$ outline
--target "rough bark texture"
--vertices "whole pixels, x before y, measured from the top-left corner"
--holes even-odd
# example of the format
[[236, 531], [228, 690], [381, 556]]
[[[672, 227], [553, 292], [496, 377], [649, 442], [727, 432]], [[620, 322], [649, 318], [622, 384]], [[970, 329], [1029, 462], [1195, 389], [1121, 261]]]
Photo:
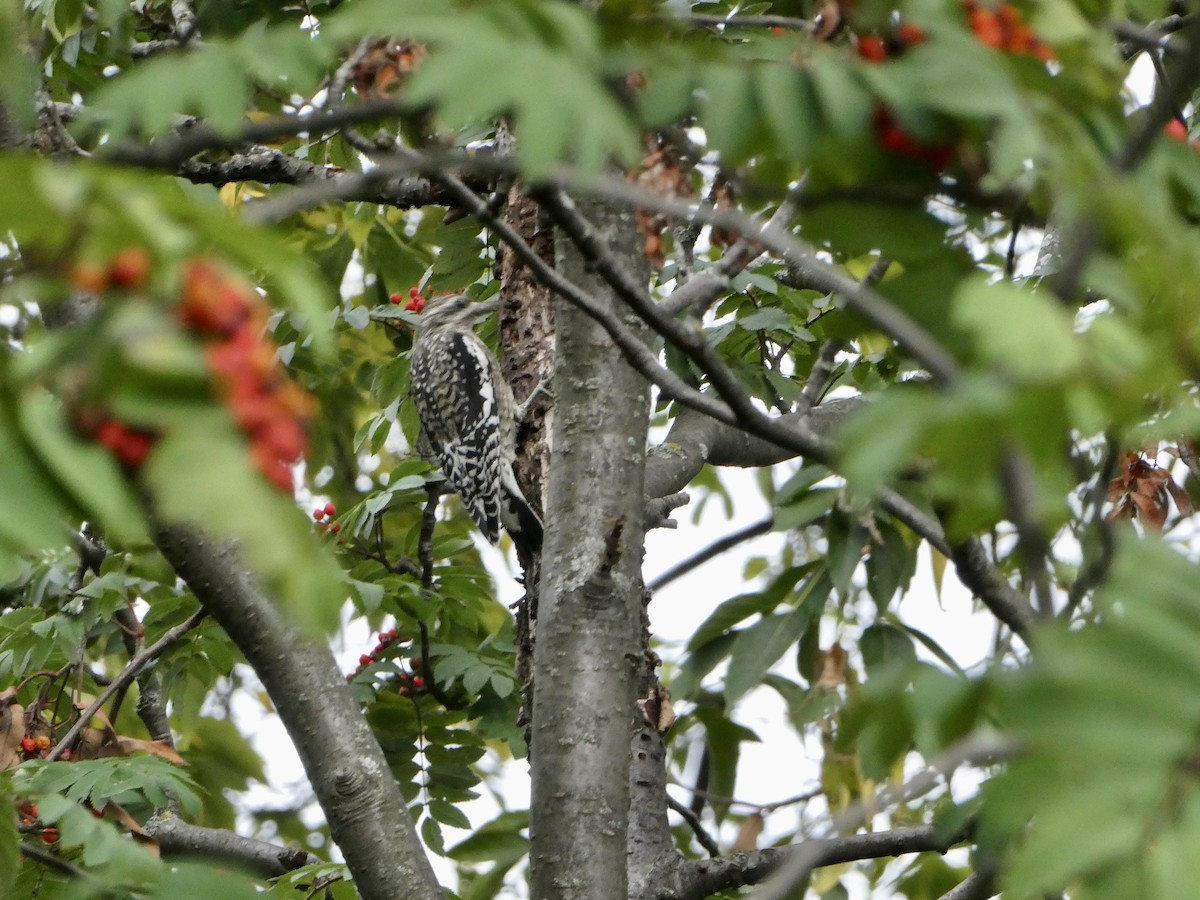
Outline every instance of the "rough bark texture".
[[[553, 406], [550, 394], [555, 362], [554, 308], [553, 292], [536, 280], [528, 265], [505, 246], [501, 251], [499, 268], [502, 285], [499, 330], [501, 367], [518, 403], [530, 403], [526, 413], [517, 424], [515, 475], [527, 499], [544, 521], [543, 490], [549, 465], [549, 443]], [[523, 560], [525, 595], [515, 611], [518, 651], [516, 672], [523, 696], [519, 724], [528, 729], [532, 719], [533, 653], [539, 591], [540, 559]], [[537, 203], [514, 184], [509, 190], [504, 219], [547, 264], [554, 265], [554, 230], [543, 221]], [[539, 386], [545, 390], [534, 396]]]
[[239, 647], [266, 688], [294, 744], [329, 823], [333, 840], [338, 844], [356, 880], [356, 887], [364, 900], [441, 900], [443, 894], [414, 830], [407, 807], [380, 748], [326, 645], [299, 636], [255, 585], [230, 545], [214, 542], [193, 526], [159, 526], [155, 540], [162, 554]]
[[[545, 507], [547, 531], [537, 631], [532, 739], [531, 894], [537, 900], [627, 897], [626, 844], [628, 814], [630, 737], [634, 727], [635, 685], [641, 661], [640, 645], [642, 590], [640, 571], [643, 546], [643, 477], [648, 411], [648, 385], [624, 360], [605, 332], [584, 314], [562, 304], [557, 310], [556, 415]], [[626, 259], [636, 261], [641, 278], [647, 277], [631, 215], [586, 203], [581, 210]], [[560, 240], [556, 259], [559, 271], [606, 303], [617, 305], [610, 291], [593, 277], [574, 248]], [[628, 327], [644, 335], [644, 327], [632, 314], [622, 312]]]

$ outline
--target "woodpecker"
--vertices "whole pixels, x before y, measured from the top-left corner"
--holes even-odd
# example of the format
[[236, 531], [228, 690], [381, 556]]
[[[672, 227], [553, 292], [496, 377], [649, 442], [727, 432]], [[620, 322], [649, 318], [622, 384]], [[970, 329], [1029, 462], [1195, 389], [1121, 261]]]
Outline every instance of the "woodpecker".
[[431, 299], [422, 311], [411, 356], [411, 384], [418, 417], [437, 463], [488, 540], [497, 543], [501, 524], [511, 536], [522, 560], [541, 549], [543, 526], [518, 485], [513, 470], [518, 409], [509, 386], [494, 355], [472, 329], [499, 306], [495, 300], [476, 303], [457, 293]]

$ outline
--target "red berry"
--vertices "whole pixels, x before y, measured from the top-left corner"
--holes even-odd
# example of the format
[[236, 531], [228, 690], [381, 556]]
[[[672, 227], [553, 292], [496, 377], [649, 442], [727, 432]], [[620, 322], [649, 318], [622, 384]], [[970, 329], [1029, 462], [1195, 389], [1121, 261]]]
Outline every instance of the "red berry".
[[336, 516], [337, 509], [333, 503], [329, 502], [323, 507], [323, 511], [325, 515], [331, 517]]
[[864, 35], [858, 39], [857, 51], [860, 57], [871, 62], [882, 62], [888, 58], [888, 52], [884, 42], [876, 35]]
[[335, 523], [330, 526], [329, 531], [332, 533], [336, 533], [340, 532], [341, 528], [341, 523]]
[[375, 661], [374, 657], [368, 654], [361, 655], [359, 660], [360, 666], [366, 666], [371, 664]]
[[410, 696], [411, 692], [409, 687], [405, 686], [401, 686], [398, 691], [399, 695], [405, 697]]
[[147, 278], [152, 268], [152, 260], [147, 250], [139, 246], [131, 246], [123, 249], [115, 256], [109, 266], [108, 277], [109, 282], [116, 287], [129, 288], [135, 288], [141, 286]]
[[111, 450], [115, 451], [123, 438], [124, 428], [117, 420], [104, 420], [96, 429], [95, 438], [100, 444]]
[[313, 511], [313, 519], [319, 521], [326, 515], [324, 507], [319, 507]]
[[1186, 125], [1178, 119], [1173, 119], [1164, 126], [1164, 133], [1172, 139], [1180, 141], [1187, 141], [1188, 137], [1188, 130]]
[[421, 295], [418, 289], [414, 287], [409, 289], [409, 300], [404, 307], [408, 311], [419, 313], [423, 310], [426, 304], [425, 300]]
[[899, 41], [906, 46], [920, 43], [926, 40], [927, 36], [924, 30], [915, 24], [907, 23], [903, 23], [898, 26], [896, 34]]
[[393, 304], [399, 305], [404, 302], [404, 298], [402, 294], [398, 292], [390, 294], [389, 301]]
[[41, 835], [42, 841], [48, 844], [56, 842], [59, 838], [59, 834], [56, 828], [51, 827], [43, 830]]
[[419, 689], [424, 686], [424, 682], [422, 676], [412, 676], [411, 682], [414, 687]]
[[27, 753], [35, 753], [38, 749], [38, 745], [34, 738], [27, 736], [21, 739], [21, 749]]
[[130, 468], [136, 468], [140, 466], [153, 448], [156, 439], [154, 435], [147, 432], [128, 429], [119, 447], [115, 448], [115, 452], [119, 460]]

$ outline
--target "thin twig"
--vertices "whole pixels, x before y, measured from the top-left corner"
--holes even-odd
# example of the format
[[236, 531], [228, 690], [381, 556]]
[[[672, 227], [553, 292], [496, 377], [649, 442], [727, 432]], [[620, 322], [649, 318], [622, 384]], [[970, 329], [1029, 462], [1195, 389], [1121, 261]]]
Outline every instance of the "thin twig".
[[1088, 495], [1088, 502], [1092, 510], [1091, 528], [1098, 534], [1100, 545], [1098, 555], [1087, 559], [1083, 567], [1070, 587], [1062, 615], [1069, 618], [1079, 606], [1088, 593], [1103, 581], [1115, 556], [1116, 544], [1111, 523], [1104, 518], [1104, 507], [1109, 483], [1114, 476], [1120, 455], [1120, 449], [1116, 440], [1109, 436], [1103, 461], [1096, 473], [1096, 481]]
[[138, 652], [123, 669], [80, 716], [54, 748], [45, 757], [52, 761], [58, 759], [66, 748], [70, 748], [92, 718], [115, 693], [133, 681], [144, 666], [158, 657], [201, 623], [208, 614], [203, 606], [183, 622], [170, 629], [151, 645]]
[[715, 557], [744, 542], [767, 533], [771, 530], [774, 522], [773, 516], [769, 516], [764, 519], [736, 531], [718, 540], [664, 572], [647, 585], [648, 590], [655, 591], [702, 565]]
[[[930, 761], [927, 767], [897, 788], [881, 790], [874, 798], [857, 802], [829, 818], [828, 831], [833, 835], [855, 831], [870, 818], [894, 805], [925, 795], [949, 778], [955, 770], [965, 765], [993, 764], [1012, 755], [1017, 750], [1012, 740], [994, 735], [976, 734], [952, 746]], [[761, 888], [752, 895], [753, 900], [784, 900], [799, 885], [805, 881], [820, 856], [820, 841], [808, 841], [796, 847], [787, 860]]]
[[72, 878], [81, 880], [90, 883], [95, 883], [99, 881], [92, 873], [78, 867], [47, 849], [22, 841], [18, 846], [22, 856]]
[[701, 845], [711, 856], [716, 857], [721, 855], [721, 850], [719, 845], [709, 832], [705, 829], [698, 816], [689, 807], [667, 794], [667, 800], [668, 806], [682, 817], [692, 830], [697, 840]]

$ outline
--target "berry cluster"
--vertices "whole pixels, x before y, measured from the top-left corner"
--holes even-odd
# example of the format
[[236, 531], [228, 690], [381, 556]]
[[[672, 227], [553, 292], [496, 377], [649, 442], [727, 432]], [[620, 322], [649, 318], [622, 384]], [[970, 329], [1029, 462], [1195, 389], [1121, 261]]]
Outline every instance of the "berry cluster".
[[1056, 57], [1053, 49], [1040, 40], [1023, 18], [1019, 10], [1010, 3], [1004, 2], [993, 8], [980, 5], [976, 0], [965, 0], [964, 5], [968, 15], [968, 22], [977, 39], [984, 45], [1001, 51], [1019, 55], [1030, 55], [1044, 62], [1053, 61]]
[[[358, 669], [345, 677], [350, 681], [365, 668], [380, 661], [382, 654], [394, 644], [407, 642], [408, 638], [403, 638], [395, 628], [378, 634], [377, 644], [370, 653], [365, 653], [360, 656]], [[397, 677], [398, 692], [400, 696], [409, 696], [425, 687], [424, 678], [415, 673], [421, 669], [424, 661], [420, 658], [412, 658], [408, 662], [411, 672], [401, 672]]]
[[928, 144], [918, 140], [907, 133], [896, 121], [887, 107], [880, 105], [875, 110], [873, 117], [873, 125], [879, 145], [887, 152], [923, 162], [934, 172], [940, 172], [946, 169], [954, 157], [955, 150], [951, 144], [945, 143]]
[[[152, 431], [132, 426], [94, 408], [77, 411], [75, 424], [82, 433], [95, 440], [112, 452], [127, 471], [136, 471], [144, 462], [157, 440], [157, 435]], [[152, 269], [153, 261], [148, 251], [142, 246], [129, 246], [119, 251], [105, 264], [82, 262], [75, 264], [70, 271], [71, 281], [79, 288], [91, 294], [97, 294], [110, 289], [136, 290], [145, 284]]]
[[206, 361], [215, 376], [223, 398], [249, 440], [253, 462], [272, 483], [289, 492], [293, 489], [292, 465], [308, 449], [305, 424], [314, 412], [313, 398], [288, 379], [265, 332], [268, 313], [262, 298], [250, 287], [207, 260], [195, 258], [184, 267], [183, 294], [177, 313], [184, 325], [204, 337]]
[[27, 734], [22, 739], [20, 743], [21, 748], [26, 759], [31, 759], [40, 756], [51, 747], [51, 738], [47, 735], [40, 735], [35, 737]]
[[38, 819], [38, 810], [36, 804], [27, 801], [20, 803], [17, 807], [22, 828], [27, 831], [39, 831], [41, 839], [48, 844], [56, 842], [59, 838], [59, 831], [53, 827], [41, 825]]
[[71, 267], [70, 280], [79, 288], [89, 293], [98, 294], [113, 287], [128, 290], [138, 288], [145, 284], [153, 267], [153, 263], [150, 253], [142, 246], [129, 246], [119, 251], [108, 263], [103, 265], [90, 262], [80, 262]]
[[336, 534], [341, 530], [341, 525], [331, 521], [336, 514], [336, 506], [331, 502], [313, 510], [313, 517], [315, 521], [315, 528], [319, 531], [327, 531]]
[[426, 304], [426, 300], [422, 296], [417, 288], [409, 288], [408, 297], [409, 299], [405, 302], [404, 295], [399, 292], [391, 294], [389, 298], [391, 303], [397, 305], [404, 303], [405, 310], [418, 313], [422, 312]]

